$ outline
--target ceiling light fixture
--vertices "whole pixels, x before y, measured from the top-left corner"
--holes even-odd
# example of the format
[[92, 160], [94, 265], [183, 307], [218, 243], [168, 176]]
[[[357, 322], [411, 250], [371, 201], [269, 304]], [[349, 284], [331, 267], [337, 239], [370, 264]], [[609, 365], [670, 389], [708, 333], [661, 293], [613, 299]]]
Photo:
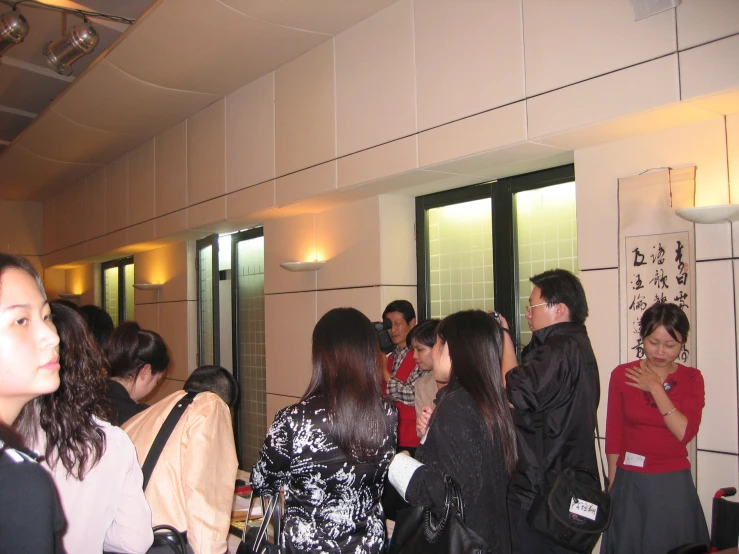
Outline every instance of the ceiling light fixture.
[[29, 26], [24, 16], [15, 10], [0, 16], [0, 56], [4, 55], [9, 49], [23, 41], [29, 30]]
[[47, 59], [49, 66], [62, 75], [71, 75], [72, 71], [71, 64], [85, 55], [90, 54], [95, 48], [99, 41], [99, 36], [96, 30], [86, 21], [80, 25], [77, 25], [71, 28], [63, 37], [45, 45], [42, 52]]

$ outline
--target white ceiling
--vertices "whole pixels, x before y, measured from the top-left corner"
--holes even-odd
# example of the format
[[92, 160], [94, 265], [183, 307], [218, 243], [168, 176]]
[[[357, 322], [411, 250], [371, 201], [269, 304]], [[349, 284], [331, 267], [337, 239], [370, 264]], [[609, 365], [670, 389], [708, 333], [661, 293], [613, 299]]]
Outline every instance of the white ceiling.
[[[397, 0], [164, 0], [157, 2], [119, 39], [119, 31], [95, 23], [101, 38], [98, 59], [84, 58], [72, 66], [78, 76], [72, 83], [24, 68], [26, 64], [42, 67], [41, 45], [60, 36], [60, 14], [35, 8], [21, 7], [32, 28], [25, 42], [6, 53], [0, 71], [0, 140], [13, 141], [0, 156], [0, 199], [39, 200], [76, 181], [236, 89], [286, 63], [343, 30], [390, 5]], [[88, 9], [134, 18], [145, 11], [152, 0], [81, 0]], [[37, 115], [27, 127], [29, 117], [18, 114], [17, 110]], [[71, 0], [57, 0], [58, 3], [72, 4]], [[4, 105], [14, 109], [2, 111]]]

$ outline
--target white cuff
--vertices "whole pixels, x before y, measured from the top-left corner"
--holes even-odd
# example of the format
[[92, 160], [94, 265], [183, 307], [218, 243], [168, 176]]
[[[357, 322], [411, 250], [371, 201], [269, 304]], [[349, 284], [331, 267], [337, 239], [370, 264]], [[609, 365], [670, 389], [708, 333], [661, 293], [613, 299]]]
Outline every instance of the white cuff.
[[388, 478], [390, 482], [403, 498], [407, 501], [405, 497], [408, 484], [416, 470], [424, 464], [405, 454], [397, 454], [390, 465], [388, 474]]

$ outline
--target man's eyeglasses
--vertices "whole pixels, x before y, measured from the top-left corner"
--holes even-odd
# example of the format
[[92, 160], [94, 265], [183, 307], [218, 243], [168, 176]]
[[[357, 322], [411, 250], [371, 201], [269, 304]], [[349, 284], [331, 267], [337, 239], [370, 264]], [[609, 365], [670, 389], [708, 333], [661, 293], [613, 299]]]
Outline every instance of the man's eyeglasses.
[[543, 302], [545, 303], [541, 303], [533, 305], [527, 305], [526, 309], [526, 313], [530, 314], [532, 312], [533, 308], [541, 306], [548, 305], [548, 302]]

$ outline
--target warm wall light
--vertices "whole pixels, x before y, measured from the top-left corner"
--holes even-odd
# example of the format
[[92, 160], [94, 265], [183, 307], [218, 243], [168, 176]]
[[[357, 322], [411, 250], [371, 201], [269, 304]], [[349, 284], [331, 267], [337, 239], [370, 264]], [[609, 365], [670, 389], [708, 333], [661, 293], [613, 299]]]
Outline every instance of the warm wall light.
[[312, 271], [320, 269], [326, 265], [326, 261], [319, 261], [301, 262], [284, 262], [280, 264], [281, 267], [289, 271], [293, 272], [297, 272]]
[[135, 283], [131, 286], [139, 290], [158, 290], [162, 288], [164, 284], [158, 283], [160, 284], [142, 283]]
[[712, 224], [726, 221], [731, 222], [739, 222], [739, 205], [735, 204], [727, 204], [725, 205], [703, 206], [679, 209], [675, 211], [676, 215], [683, 219], [694, 223], [705, 224]]

